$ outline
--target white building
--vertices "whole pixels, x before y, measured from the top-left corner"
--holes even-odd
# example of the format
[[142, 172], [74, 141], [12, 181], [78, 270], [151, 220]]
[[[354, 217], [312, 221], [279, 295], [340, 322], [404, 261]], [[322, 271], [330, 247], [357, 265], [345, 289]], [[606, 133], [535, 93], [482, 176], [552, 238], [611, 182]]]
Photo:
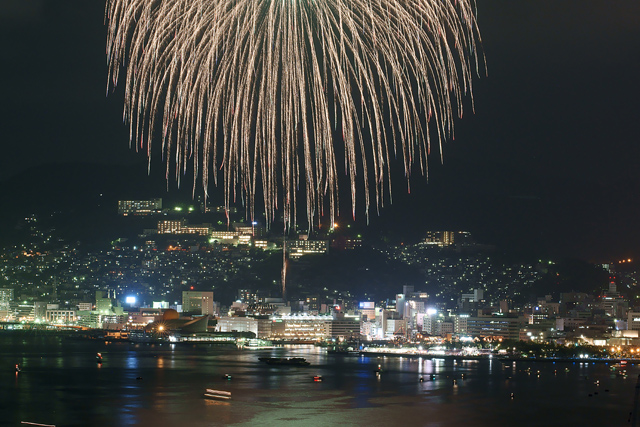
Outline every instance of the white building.
[[255, 334], [257, 338], [261, 338], [259, 335], [259, 329], [258, 320], [254, 318], [248, 317], [222, 317], [218, 319], [216, 329], [220, 332], [251, 332]]
[[46, 310], [45, 319], [47, 322], [56, 324], [59, 323], [72, 323], [76, 322], [77, 318], [77, 311], [74, 309], [69, 310], [67, 309], [52, 309], [50, 310]]

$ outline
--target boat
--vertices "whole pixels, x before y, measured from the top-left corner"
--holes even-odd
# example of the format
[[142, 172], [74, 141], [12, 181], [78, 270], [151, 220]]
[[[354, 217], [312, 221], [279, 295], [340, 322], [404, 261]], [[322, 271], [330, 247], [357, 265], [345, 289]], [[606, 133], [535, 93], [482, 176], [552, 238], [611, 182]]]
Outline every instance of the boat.
[[310, 365], [310, 362], [307, 362], [306, 359], [298, 357], [289, 358], [267, 357], [262, 357], [258, 360], [269, 365], [288, 366], [306, 366]]
[[328, 351], [327, 349], [327, 354], [342, 356], [358, 356], [360, 355], [360, 351], [355, 350], [339, 349], [329, 349]]
[[231, 398], [231, 393], [227, 391], [218, 390], [210, 389], [206, 389], [204, 395], [204, 397], [209, 399], [230, 400]]
[[619, 369], [625, 369], [627, 366], [627, 362], [626, 360], [622, 360], [618, 363], [614, 364], [610, 366], [610, 369], [614, 370]]
[[322, 376], [318, 375], [317, 375], [313, 377], [314, 382], [321, 382], [323, 380]]
[[102, 362], [102, 357], [101, 353], [97, 353], [96, 358], [96, 362], [99, 364], [103, 363]]

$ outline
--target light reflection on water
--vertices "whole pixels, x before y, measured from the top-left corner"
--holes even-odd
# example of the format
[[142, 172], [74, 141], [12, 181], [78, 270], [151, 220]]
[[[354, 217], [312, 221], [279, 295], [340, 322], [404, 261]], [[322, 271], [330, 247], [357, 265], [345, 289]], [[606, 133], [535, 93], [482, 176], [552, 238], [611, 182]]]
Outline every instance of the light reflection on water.
[[[605, 364], [581, 363], [544, 363], [488, 361], [458, 361], [439, 359], [349, 356], [331, 356], [321, 348], [299, 347], [252, 352], [211, 346], [149, 345], [65, 340], [41, 337], [16, 340], [5, 334], [0, 351], [0, 402], [0, 424], [17, 425], [23, 420], [67, 426], [144, 426], [183, 425], [199, 426], [220, 425], [325, 425], [333, 423], [352, 425], [372, 424], [458, 425], [475, 426], [498, 425], [537, 425], [542, 413], [555, 414], [545, 418], [545, 425], [624, 425], [632, 407], [635, 384], [640, 368], [631, 365], [628, 378], [616, 376]], [[308, 367], [281, 367], [262, 364], [257, 359], [264, 356], [305, 357], [312, 364]], [[230, 402], [205, 399], [203, 394], [205, 387], [231, 391], [233, 398]], [[95, 352], [103, 352], [103, 365], [95, 363]], [[14, 363], [21, 363], [23, 371], [16, 375]], [[313, 375], [322, 375], [323, 382], [313, 382]], [[223, 377], [227, 373], [233, 376], [230, 382]], [[379, 364], [383, 372], [375, 375]]]

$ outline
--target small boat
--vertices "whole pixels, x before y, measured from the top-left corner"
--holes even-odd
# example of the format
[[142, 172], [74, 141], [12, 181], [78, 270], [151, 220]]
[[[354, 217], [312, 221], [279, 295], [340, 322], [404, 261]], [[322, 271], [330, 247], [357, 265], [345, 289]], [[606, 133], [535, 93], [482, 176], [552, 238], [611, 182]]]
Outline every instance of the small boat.
[[216, 390], [212, 389], [206, 389], [204, 395], [205, 398], [214, 399], [226, 400], [230, 400], [231, 398], [231, 393], [227, 391]]
[[232, 378], [233, 377], [229, 374], [225, 374], [223, 378], [227, 380], [231, 380]]
[[51, 424], [46, 424], [31, 422], [25, 421], [21, 421], [21, 425], [26, 425], [44, 427], [56, 427], [55, 425]]
[[99, 364], [103, 363], [102, 362], [102, 357], [101, 353], [97, 353], [96, 358], [96, 362]]
[[323, 380], [322, 376], [317, 375], [313, 377], [314, 382], [321, 382]]
[[623, 369], [627, 367], [627, 362], [626, 360], [622, 360], [618, 363], [614, 364], [610, 366], [610, 369], [614, 370], [619, 369]]
[[16, 374], [17, 372], [18, 374], [21, 370], [20, 366], [18, 365], [20, 364], [16, 364], [15, 367]]
[[264, 357], [260, 357], [259, 360], [269, 365], [288, 366], [306, 366], [310, 365], [310, 362], [307, 362], [306, 359], [297, 357], [291, 358], [280, 358]]

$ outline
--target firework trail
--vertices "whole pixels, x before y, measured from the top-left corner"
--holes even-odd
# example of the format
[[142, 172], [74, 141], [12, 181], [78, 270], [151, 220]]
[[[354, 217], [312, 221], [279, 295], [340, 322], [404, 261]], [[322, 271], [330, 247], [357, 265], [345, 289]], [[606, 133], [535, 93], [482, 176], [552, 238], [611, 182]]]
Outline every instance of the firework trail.
[[[485, 65], [476, 47], [480, 40], [472, 0], [106, 0], [106, 22], [108, 26], [107, 49], [110, 85], [115, 86], [125, 71], [125, 99], [124, 118], [130, 127], [130, 140], [151, 157], [153, 137], [161, 132], [162, 154], [166, 158], [167, 178], [174, 163], [177, 181], [193, 167], [194, 190], [200, 175], [206, 196], [210, 179], [224, 187], [226, 207], [240, 198], [254, 219], [256, 194], [262, 193], [267, 223], [274, 220], [277, 209], [283, 209], [286, 227], [295, 226], [298, 198], [304, 198], [309, 225], [328, 210], [331, 224], [338, 212], [338, 173], [347, 175], [351, 192], [351, 207], [355, 217], [356, 193], [363, 194], [366, 215], [372, 205], [379, 209], [391, 194], [390, 163], [394, 158], [402, 158], [407, 181], [415, 164], [426, 175], [431, 133], [438, 145], [453, 135], [453, 117], [462, 115], [462, 98], [471, 92], [473, 74]], [[337, 164], [344, 161], [344, 170]]]

